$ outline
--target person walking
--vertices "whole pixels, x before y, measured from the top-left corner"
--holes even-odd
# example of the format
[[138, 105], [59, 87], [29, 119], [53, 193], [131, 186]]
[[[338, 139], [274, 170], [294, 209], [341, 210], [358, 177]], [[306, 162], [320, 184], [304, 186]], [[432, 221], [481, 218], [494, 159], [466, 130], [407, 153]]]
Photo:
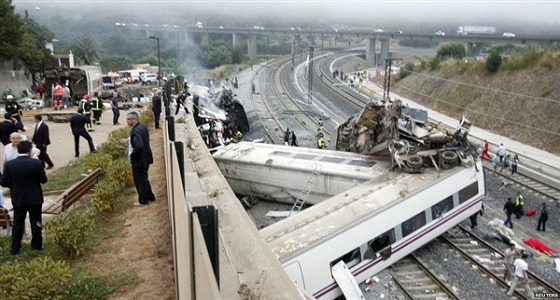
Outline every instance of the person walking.
[[251, 82], [251, 88], [252, 94], [255, 94], [256, 92], [256, 87], [254, 82], [252, 80]]
[[510, 286], [513, 279], [514, 266], [513, 265], [515, 258], [516, 260], [516, 255], [515, 248], [516, 246], [514, 242], [510, 241], [509, 246], [509, 247], [504, 250], [504, 262], [503, 260], [505, 270], [504, 271], [504, 276], [503, 278]]
[[507, 150], [503, 143], [501, 143], [497, 153], [500, 158], [500, 164], [504, 159], [506, 155], [507, 151]]
[[517, 219], [521, 218], [522, 215], [523, 217], [524, 211], [523, 207], [524, 203], [524, 198], [522, 194], [518, 190], [516, 197], [515, 203]]
[[150, 144], [148, 128], [139, 122], [139, 118], [137, 112], [131, 112], [127, 114], [127, 123], [131, 128], [129, 143], [129, 158], [131, 165], [134, 182], [138, 195], [138, 201], [132, 205], [140, 207], [147, 206], [150, 201], [155, 201], [155, 196], [153, 193], [148, 177], [149, 165], [153, 163], [153, 158]]
[[119, 121], [120, 113], [118, 106], [118, 93], [114, 91], [113, 96], [111, 99], [111, 104], [113, 115], [113, 125], [120, 125]]
[[514, 175], [514, 173], [517, 173], [517, 169], [519, 160], [519, 158], [517, 154], [516, 155], [515, 154], [511, 163], [511, 175]]
[[507, 225], [509, 222], [509, 228], [512, 229], [513, 229], [513, 225], [511, 219], [512, 214], [516, 213], [516, 208], [511, 198], [508, 198], [506, 203], [505, 204], [503, 209], [506, 214], [507, 218], [505, 222], [504, 221], [504, 225]]
[[93, 97], [90, 99], [92, 114], [93, 112], [93, 124], [97, 125], [101, 125], [100, 119], [103, 111], [103, 103], [101, 99], [99, 99], [99, 97], [98, 92], [95, 92]]
[[515, 269], [514, 274], [514, 279], [507, 293], [508, 296], [512, 296], [518, 284], [524, 285], [525, 291], [530, 298], [534, 297], [533, 296], [533, 292], [529, 285], [527, 272], [528, 270], [528, 265], [526, 261], [528, 257], [528, 253], [523, 253], [521, 258], [515, 259], [513, 264]]
[[35, 250], [43, 250], [42, 239], [42, 205], [44, 201], [41, 185], [48, 180], [44, 169], [40, 161], [29, 157], [32, 149], [32, 143], [29, 141], [23, 141], [18, 144], [18, 151], [19, 155], [16, 159], [9, 161], [5, 164], [3, 173], [0, 179], [0, 185], [10, 189], [14, 215], [14, 221], [12, 229], [12, 237], [10, 253], [14, 255], [18, 254], [21, 250], [21, 243], [25, 228], [25, 222], [28, 212], [29, 214], [32, 235], [31, 244], [31, 248]]
[[545, 232], [545, 226], [546, 222], [548, 219], [548, 210], [545, 202], [543, 202], [541, 207], [540, 216], [538, 220], [538, 222], [537, 231], [541, 231], [541, 224], [542, 226], [542, 231]]
[[40, 151], [40, 155], [38, 157], [41, 161], [46, 168], [47, 170], [52, 169], [54, 165], [47, 152], [47, 146], [51, 144], [50, 140], [49, 127], [42, 120], [42, 114], [38, 114], [33, 117], [36, 123], [33, 136], [32, 141]]
[[76, 114], [71, 117], [70, 124], [71, 129], [74, 137], [75, 153], [75, 157], [79, 157], [80, 153], [79, 146], [79, 140], [81, 136], [86, 139], [88, 143], [90, 149], [90, 153], [95, 153], [96, 151], [93, 142], [92, 138], [86, 129], [86, 124], [89, 124], [89, 119], [83, 115], [83, 111], [80, 107]]
[[92, 104], [91, 104], [89, 95], [85, 94], [87, 95], [84, 95], [82, 100], [80, 101], [79, 106], [83, 111], [84, 116], [88, 119], [88, 123], [86, 123], [86, 127], [87, 131], [94, 131], [92, 124]]
[[291, 134], [291, 146], [298, 146], [297, 139], [297, 137], [294, 131], [292, 131]]
[[497, 171], [498, 167], [500, 164], [500, 158], [498, 154], [497, 154], [492, 158], [493, 172], [494, 176], [498, 175], [497, 174]]
[[484, 205], [482, 205], [481, 209], [477, 212], [469, 217], [470, 218], [471, 226], [470, 226], [473, 231], [477, 226], [478, 224], [477, 220], [478, 216], [478, 215], [483, 216], [484, 209]]
[[155, 128], [159, 130], [160, 118], [162, 110], [161, 105], [162, 107], [161, 91], [157, 91], [155, 95], [153, 96], [152, 101], [152, 110], [154, 114], [154, 118]]

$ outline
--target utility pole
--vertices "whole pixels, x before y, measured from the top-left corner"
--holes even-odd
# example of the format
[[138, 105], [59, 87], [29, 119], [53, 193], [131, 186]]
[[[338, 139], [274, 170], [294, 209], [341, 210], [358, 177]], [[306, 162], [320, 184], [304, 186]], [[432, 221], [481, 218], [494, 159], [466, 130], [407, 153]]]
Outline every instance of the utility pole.
[[394, 59], [390, 58], [385, 60], [386, 64], [385, 63], [384, 86], [383, 101], [391, 101], [390, 98], [390, 86], [391, 82], [392, 64], [393, 61], [402, 61], [402, 59]]
[[312, 95], [313, 75], [313, 56], [314, 48], [311, 44], [309, 47], [309, 60], [307, 73], [308, 77], [308, 104], [312, 104]]

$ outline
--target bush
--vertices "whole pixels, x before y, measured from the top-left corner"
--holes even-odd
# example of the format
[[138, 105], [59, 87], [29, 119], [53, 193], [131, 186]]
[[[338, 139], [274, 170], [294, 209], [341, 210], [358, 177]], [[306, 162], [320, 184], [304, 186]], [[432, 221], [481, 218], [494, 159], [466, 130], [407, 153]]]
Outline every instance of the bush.
[[96, 210], [101, 212], [106, 211], [114, 211], [114, 206], [113, 199], [119, 194], [122, 189], [119, 185], [119, 183], [111, 180], [102, 180], [95, 185], [94, 191], [94, 195], [91, 201]]
[[84, 157], [84, 166], [89, 169], [92, 170], [99, 168], [103, 171], [105, 171], [111, 164], [113, 159], [111, 155], [100, 152], [96, 152], [98, 153], [91, 154]]
[[78, 257], [84, 252], [86, 240], [92, 235], [94, 225], [93, 216], [91, 213], [70, 212], [61, 214], [54, 218], [46, 222], [43, 226], [46, 231], [46, 236], [53, 239], [56, 244], [70, 257]]
[[133, 180], [131, 167], [129, 161], [124, 159], [120, 159], [113, 162], [108, 168], [106, 172], [110, 181], [118, 183], [122, 187], [129, 187], [133, 185]]
[[154, 115], [152, 111], [150, 110], [144, 110], [139, 114], [140, 123], [144, 124], [146, 126], [153, 125], [154, 123]]
[[430, 70], [432, 70], [433, 71], [438, 69], [439, 67], [440, 61], [441, 60], [436, 57], [434, 58], [433, 59], [429, 61]]
[[497, 72], [502, 63], [502, 58], [500, 54], [497, 50], [493, 50], [488, 57], [486, 61], [486, 67], [487, 71], [493, 73]]
[[0, 299], [62, 299], [65, 283], [69, 281], [71, 277], [68, 263], [61, 261], [55, 261], [51, 258], [47, 256], [23, 263], [17, 262], [10, 264], [5, 264], [0, 267]]
[[116, 136], [109, 136], [108, 140], [101, 145], [97, 149], [99, 153], [106, 154], [110, 155], [113, 160], [122, 158], [127, 157], [128, 153], [128, 142], [126, 138], [121, 138]]

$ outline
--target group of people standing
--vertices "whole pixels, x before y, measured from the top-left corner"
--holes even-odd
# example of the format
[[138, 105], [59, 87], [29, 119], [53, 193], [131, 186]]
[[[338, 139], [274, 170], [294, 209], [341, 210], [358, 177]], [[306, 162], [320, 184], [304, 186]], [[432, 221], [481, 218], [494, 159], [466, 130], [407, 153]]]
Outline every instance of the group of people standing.
[[491, 160], [495, 175], [498, 171], [498, 168], [500, 168], [499, 172], [501, 173], [505, 168], [510, 169], [512, 176], [517, 172], [519, 160], [519, 157], [516, 153], [511, 159], [511, 155], [507, 153], [507, 149], [505, 145], [501, 143], [496, 154], [492, 157], [489, 153], [489, 141], [485, 139], [483, 143], [483, 148], [480, 157], [481, 160], [487, 159]]

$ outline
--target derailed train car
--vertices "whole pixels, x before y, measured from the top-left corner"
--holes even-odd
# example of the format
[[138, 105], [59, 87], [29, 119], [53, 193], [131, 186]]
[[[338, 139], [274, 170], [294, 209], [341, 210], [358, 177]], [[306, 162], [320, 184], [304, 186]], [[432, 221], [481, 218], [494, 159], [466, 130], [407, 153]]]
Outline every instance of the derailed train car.
[[91, 95], [102, 90], [103, 86], [101, 68], [98, 66], [81, 66], [72, 68], [63, 66], [59, 67], [44, 70], [46, 91], [45, 92], [46, 97], [52, 99], [54, 87], [57, 83], [68, 86], [71, 92], [71, 102], [74, 106], [85, 94]]

